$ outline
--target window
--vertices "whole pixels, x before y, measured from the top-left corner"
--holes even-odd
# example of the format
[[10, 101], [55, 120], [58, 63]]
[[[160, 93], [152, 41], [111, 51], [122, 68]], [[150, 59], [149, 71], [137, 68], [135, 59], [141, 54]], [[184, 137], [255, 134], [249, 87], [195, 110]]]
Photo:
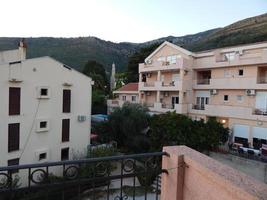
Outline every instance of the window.
[[62, 142], [68, 142], [69, 140], [70, 123], [70, 120], [68, 119], [63, 119], [62, 122]]
[[20, 100], [21, 92], [20, 88], [12, 87], [10, 87], [9, 90], [9, 115], [20, 115]]
[[65, 149], [61, 149], [61, 161], [68, 160], [69, 158], [69, 148], [63, 148]]
[[241, 95], [237, 95], [237, 101], [242, 102], [244, 97]]
[[126, 96], [122, 96], [122, 100], [125, 101], [126, 101]]
[[239, 69], [238, 74], [239, 76], [243, 76], [244, 74], [244, 70], [243, 69]]
[[48, 94], [48, 89], [46, 88], [41, 88], [41, 92], [40, 90], [41, 96], [47, 96]]
[[47, 128], [47, 121], [41, 121], [40, 124], [40, 128]]
[[38, 87], [37, 90], [38, 91], [37, 96], [38, 99], [48, 99], [50, 96], [50, 91], [49, 87], [45, 86], [41, 86], [43, 87]]
[[70, 113], [71, 111], [71, 90], [64, 89], [63, 92], [63, 113]]
[[37, 119], [36, 122], [36, 132], [44, 132], [49, 131], [49, 120], [47, 119]]
[[[7, 161], [7, 165], [9, 166], [12, 166], [19, 165], [19, 158], [14, 158], [16, 159], [11, 159]], [[12, 170], [9, 172], [13, 173], [17, 173], [20, 171], [18, 170]]]
[[224, 101], [228, 101], [229, 100], [229, 96], [228, 95], [224, 95]]
[[44, 160], [47, 158], [47, 153], [40, 153], [39, 156], [39, 161]]
[[167, 56], [167, 62], [169, 62], [171, 64], [175, 64], [176, 62], [177, 56], [175, 55], [171, 55], [173, 56]]
[[18, 123], [12, 123], [14, 124], [9, 124], [8, 127], [8, 152], [10, 152], [14, 151], [19, 150], [20, 136], [20, 124]]
[[226, 53], [225, 52], [224, 57], [226, 60], [226, 61], [230, 61], [234, 60], [235, 56], [235, 52], [228, 52], [230, 53]]
[[136, 96], [132, 96], [132, 102], [136, 102]]

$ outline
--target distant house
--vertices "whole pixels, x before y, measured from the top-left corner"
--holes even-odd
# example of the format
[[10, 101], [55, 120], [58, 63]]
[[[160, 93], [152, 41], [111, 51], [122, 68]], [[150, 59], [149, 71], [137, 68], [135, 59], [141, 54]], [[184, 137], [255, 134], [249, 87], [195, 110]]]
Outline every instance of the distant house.
[[139, 103], [139, 96], [138, 87], [138, 83], [129, 83], [114, 91], [113, 92], [113, 93], [116, 97], [107, 101], [107, 106], [108, 112], [106, 113], [110, 114], [114, 109], [114, 108], [121, 107], [126, 102], [135, 103]]
[[30, 59], [26, 59], [26, 46], [24, 42], [20, 42], [19, 49], [15, 50], [0, 52], [0, 92], [1, 96], [0, 113], [0, 166], [34, 163], [72, 159], [75, 152], [84, 152], [90, 142], [89, 138], [91, 122], [91, 103], [92, 79], [57, 61], [50, 57], [42, 57]]

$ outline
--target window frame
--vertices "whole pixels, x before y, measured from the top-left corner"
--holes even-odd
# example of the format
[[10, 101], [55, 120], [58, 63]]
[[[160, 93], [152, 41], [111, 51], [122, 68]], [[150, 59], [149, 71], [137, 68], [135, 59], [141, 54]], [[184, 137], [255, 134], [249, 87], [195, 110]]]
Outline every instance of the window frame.
[[[223, 95], [223, 98], [224, 102], [229, 102], [229, 95]], [[225, 100], [225, 97], [227, 97], [227, 100]]]

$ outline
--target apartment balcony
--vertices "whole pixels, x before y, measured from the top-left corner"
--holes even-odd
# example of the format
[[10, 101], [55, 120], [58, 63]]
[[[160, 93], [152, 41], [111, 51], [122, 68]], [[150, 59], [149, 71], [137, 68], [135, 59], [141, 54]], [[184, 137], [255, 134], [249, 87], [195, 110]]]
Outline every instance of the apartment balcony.
[[[95, 158], [79, 160], [52, 162], [4, 167], [0, 167], [0, 175], [1, 179], [0, 192], [0, 199], [7, 199], [11, 200], [22, 199], [60, 199], [64, 200], [71, 199], [90, 199], [94, 200], [113, 199], [123, 200], [124, 199], [175, 200], [185, 200], [189, 199], [198, 200], [215, 200], [220, 199], [243, 200], [262, 200], [267, 199], [267, 186], [250, 177], [207, 156], [185, 146], [170, 146], [168, 147], [163, 147], [163, 151], [159, 152]], [[25, 183], [15, 188], [14, 184], [15, 178], [14, 171], [19, 171], [19, 176], [24, 173]], [[154, 185], [149, 181], [138, 181], [141, 180], [150, 180], [150, 177], [154, 177]], [[154, 190], [148, 189], [154, 186]], [[142, 188], [143, 193], [138, 192]]]
[[[228, 78], [212, 78], [208, 81], [202, 81], [201, 79], [200, 84], [198, 80], [194, 80], [193, 83], [193, 89], [245, 89], [243, 90], [250, 89], [267, 89], [267, 79], [264, 78], [260, 79], [259, 78], [255, 77], [232, 77]], [[260, 80], [262, 81], [260, 83], [259, 79]]]
[[181, 91], [183, 86], [182, 81], [176, 81], [166, 82], [160, 81], [156, 81], [154, 82], [139, 82], [139, 90], [142, 91], [174, 91]]
[[[215, 68], [217, 67], [236, 66], [253, 65], [262, 64], [266, 64], [267, 62], [267, 51], [266, 49], [262, 49], [262, 51], [257, 53], [249, 53], [247, 54], [245, 53], [241, 55], [237, 53], [232, 56], [231, 58], [227, 58], [223, 56], [208, 56], [204, 58], [196, 59], [194, 62], [195, 69]], [[233, 49], [233, 51], [237, 51], [235, 50]], [[222, 54], [224, 53], [226, 52], [222, 52]]]
[[189, 108], [189, 113], [194, 114], [210, 116], [223, 117], [232, 118], [236, 118], [252, 120], [256, 120], [267, 121], [267, 117], [265, 115], [264, 110], [260, 111], [251, 107], [234, 106], [220, 105], [215, 105], [207, 104], [203, 106], [198, 106], [190, 104], [188, 110]]
[[177, 59], [176, 63], [172, 63], [174, 64], [168, 62], [164, 62], [154, 61], [150, 64], [146, 64], [146, 63], [139, 64], [139, 73], [145, 72], [162, 71], [170, 71], [179, 69], [183, 69], [191, 66], [193, 64], [190, 61], [190, 60], [184, 58], [180, 58], [178, 59]]
[[125, 102], [126, 101], [118, 100], [108, 99], [107, 102], [107, 106], [110, 107], [122, 107], [122, 106]]
[[153, 104], [149, 104], [151, 105], [146, 107], [148, 107], [150, 111], [159, 113], [174, 112], [181, 114], [186, 114], [188, 111], [188, 105], [186, 104], [179, 104], [163, 103], [155, 103]]
[[253, 113], [254, 115], [267, 116], [267, 109], [263, 109], [255, 108], [257, 109], [253, 109]]

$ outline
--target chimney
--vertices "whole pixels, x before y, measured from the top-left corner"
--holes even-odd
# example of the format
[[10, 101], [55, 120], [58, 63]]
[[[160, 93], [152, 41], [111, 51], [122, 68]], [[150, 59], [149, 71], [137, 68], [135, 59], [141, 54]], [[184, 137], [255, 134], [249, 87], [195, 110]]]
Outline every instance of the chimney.
[[27, 45], [24, 38], [22, 38], [19, 43], [18, 45], [19, 49], [19, 54], [20, 60], [25, 60], [26, 58], [26, 53]]

